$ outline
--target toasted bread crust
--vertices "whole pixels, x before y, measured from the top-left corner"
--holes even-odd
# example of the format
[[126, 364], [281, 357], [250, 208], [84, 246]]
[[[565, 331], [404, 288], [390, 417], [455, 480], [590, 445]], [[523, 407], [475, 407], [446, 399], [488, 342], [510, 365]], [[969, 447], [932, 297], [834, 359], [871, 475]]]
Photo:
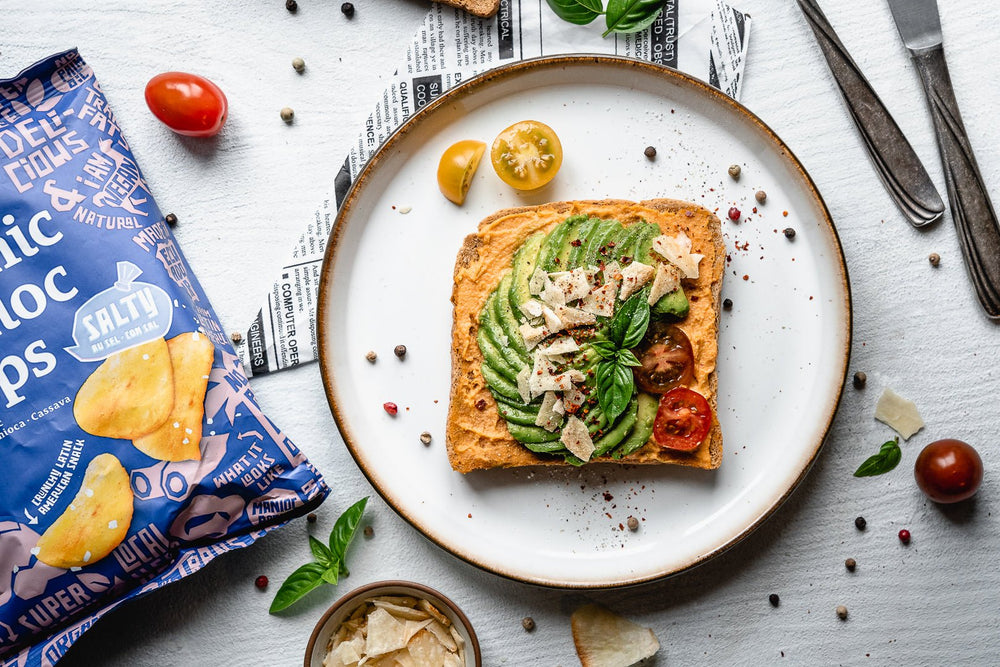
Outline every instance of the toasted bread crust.
[[452, 383], [446, 433], [448, 454], [452, 467], [462, 473], [485, 468], [567, 464], [556, 458], [538, 456], [512, 438], [479, 369], [483, 358], [476, 339], [479, 312], [501, 276], [510, 269], [513, 254], [528, 236], [538, 231], [547, 232], [571, 215], [583, 214], [614, 219], [626, 225], [642, 220], [656, 223], [665, 235], [684, 231], [692, 240], [694, 252], [704, 254], [698, 279], [683, 281], [692, 308], [681, 326], [689, 333], [694, 350], [697, 389], [705, 395], [714, 413], [710, 433], [694, 452], [684, 453], [662, 449], [651, 441], [632, 454], [616, 462], [628, 464], [676, 464], [708, 469], [718, 468], [722, 458], [722, 435], [717, 416], [717, 341], [720, 311], [719, 304], [725, 259], [720, 220], [708, 210], [690, 203], [671, 199], [655, 199], [637, 203], [621, 200], [557, 202], [538, 206], [507, 209], [496, 212], [481, 222], [477, 233], [467, 236], [456, 260], [452, 301], [455, 308], [452, 336]]

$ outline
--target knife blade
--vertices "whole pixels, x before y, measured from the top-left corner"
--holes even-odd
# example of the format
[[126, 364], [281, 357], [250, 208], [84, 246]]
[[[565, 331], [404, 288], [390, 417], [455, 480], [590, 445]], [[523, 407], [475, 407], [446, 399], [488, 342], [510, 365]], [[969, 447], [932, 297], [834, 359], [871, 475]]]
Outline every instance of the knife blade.
[[981, 174], [959, 111], [943, 50], [943, 40], [936, 0], [887, 0], [901, 38], [909, 50], [918, 72], [930, 107], [946, 180], [948, 199], [964, 260], [978, 299], [989, 318], [1000, 319], [1000, 225]]
[[812, 29], [875, 168], [886, 189], [908, 221], [916, 228], [940, 219], [944, 213], [945, 205], [918, 156], [887, 109], [848, 52], [815, 0], [797, 0]]

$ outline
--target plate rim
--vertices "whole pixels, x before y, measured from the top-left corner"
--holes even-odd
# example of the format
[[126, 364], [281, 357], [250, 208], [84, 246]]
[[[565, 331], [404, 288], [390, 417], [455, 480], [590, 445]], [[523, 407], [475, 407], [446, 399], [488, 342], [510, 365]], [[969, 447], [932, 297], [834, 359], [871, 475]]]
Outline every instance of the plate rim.
[[[840, 405], [848, 375], [853, 336], [853, 301], [847, 263], [840, 237], [829, 210], [813, 179], [795, 154], [771, 127], [739, 102], [701, 80], [673, 68], [634, 58], [599, 54], [567, 54], [524, 59], [493, 68], [471, 78], [446, 91], [404, 121], [378, 148], [351, 185], [338, 210], [324, 253], [321, 270], [317, 308], [318, 356], [323, 387], [332, 416], [348, 450], [361, 472], [387, 505], [399, 516], [428, 540], [449, 554], [484, 571], [515, 581], [547, 588], [569, 590], [603, 590], [633, 586], [658, 581], [684, 573], [721, 555], [744, 541], [782, 506], [801, 485], [821, 453]], [[630, 68], [642, 71], [689, 88], [751, 121], [771, 143], [785, 163], [798, 173], [818, 209], [835, 245], [845, 299], [844, 303], [846, 334], [841, 355], [843, 370], [835, 398], [827, 408], [825, 425], [819, 438], [797, 476], [777, 499], [738, 532], [709, 552], [696, 556], [686, 564], [649, 575], [621, 578], [605, 582], [563, 582], [511, 572], [485, 562], [431, 535], [394, 500], [362, 462], [352, 437], [350, 427], [339, 406], [337, 386], [327, 352], [330, 334], [326, 322], [333, 268], [345, 226], [343, 222], [371, 175], [393, 150], [396, 144], [436, 110], [495, 82], [532, 70], [589, 64]]]

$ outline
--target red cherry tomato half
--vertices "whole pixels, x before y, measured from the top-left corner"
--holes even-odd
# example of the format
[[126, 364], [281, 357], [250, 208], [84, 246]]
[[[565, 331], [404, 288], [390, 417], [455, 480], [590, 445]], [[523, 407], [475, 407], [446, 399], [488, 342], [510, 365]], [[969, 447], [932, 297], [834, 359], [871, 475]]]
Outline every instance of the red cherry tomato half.
[[155, 117], [173, 131], [186, 136], [199, 137], [213, 136], [221, 130], [226, 120], [228, 111], [228, 101], [221, 89], [208, 79], [197, 75], [179, 72], [166, 72], [153, 77], [147, 84], [145, 90], [145, 101]]
[[983, 479], [983, 463], [977, 451], [967, 443], [953, 439], [943, 439], [931, 443], [924, 448], [916, 459], [914, 473], [918, 487], [933, 501], [940, 503], [954, 503], [967, 499], [976, 493]]
[[691, 451], [697, 448], [708, 434], [712, 421], [712, 411], [705, 398], [699, 393], [684, 387], [675, 387], [661, 397], [653, 429], [653, 438], [662, 448], [681, 451]]

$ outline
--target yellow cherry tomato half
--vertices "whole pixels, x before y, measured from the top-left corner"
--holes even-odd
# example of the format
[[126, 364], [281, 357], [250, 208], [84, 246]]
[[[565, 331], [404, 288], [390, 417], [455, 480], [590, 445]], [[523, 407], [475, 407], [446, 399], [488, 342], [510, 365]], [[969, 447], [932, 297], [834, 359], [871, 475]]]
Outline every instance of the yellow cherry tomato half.
[[526, 120], [514, 124], [502, 131], [494, 141], [491, 152], [491, 161], [496, 172], [503, 181], [518, 190], [532, 190], [542, 187], [553, 179], [561, 166], [563, 158], [563, 152], [560, 140], [552, 128], [538, 121]]
[[475, 140], [463, 140], [452, 145], [445, 151], [440, 160], [437, 173], [437, 177], [439, 188], [446, 198], [458, 205], [462, 205], [468, 192], [472, 179], [485, 152], [486, 143]]

